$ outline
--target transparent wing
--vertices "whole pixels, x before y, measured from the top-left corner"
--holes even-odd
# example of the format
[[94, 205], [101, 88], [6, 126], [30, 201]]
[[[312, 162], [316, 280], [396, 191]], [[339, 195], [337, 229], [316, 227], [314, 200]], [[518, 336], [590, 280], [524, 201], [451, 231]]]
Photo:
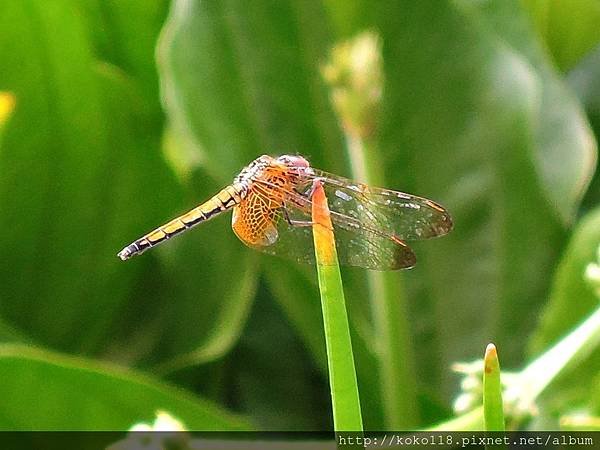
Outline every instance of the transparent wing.
[[[255, 180], [256, 186], [250, 189], [248, 196], [239, 206], [240, 212], [234, 215], [234, 230], [236, 226], [236, 218], [245, 216], [244, 210], [256, 204], [277, 204], [272, 198], [279, 198], [279, 205], [269, 213], [271, 226], [264, 229], [276, 229], [277, 233], [274, 240], [272, 235], [267, 239], [246, 239], [237, 232], [239, 238], [249, 246], [265, 253], [283, 257], [302, 263], [314, 263], [314, 256], [311, 217], [312, 203], [310, 199], [312, 180], [305, 179], [297, 185], [300, 191], [284, 190], [263, 180]], [[373, 221], [368, 222], [332, 209], [331, 213], [339, 261], [344, 265], [361, 267], [376, 270], [396, 270], [413, 266], [416, 261], [415, 255], [407, 245], [395, 236], [377, 227]], [[254, 232], [247, 232], [248, 237]]]
[[329, 201], [329, 207], [341, 217], [351, 217], [356, 219], [364, 226], [378, 229], [381, 233], [390, 235], [402, 240], [416, 240], [427, 239], [447, 234], [452, 228], [452, 219], [446, 209], [440, 205], [428, 199], [401, 192], [368, 186], [339, 176], [311, 168], [310, 173], [306, 174], [304, 184], [298, 186], [302, 193], [309, 193], [312, 187], [312, 179], [317, 178], [322, 180], [325, 191]]

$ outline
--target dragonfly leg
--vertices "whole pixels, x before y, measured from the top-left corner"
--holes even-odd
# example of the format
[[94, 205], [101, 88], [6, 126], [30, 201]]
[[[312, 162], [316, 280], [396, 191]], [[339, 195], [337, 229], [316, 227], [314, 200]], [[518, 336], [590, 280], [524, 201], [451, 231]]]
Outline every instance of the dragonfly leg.
[[302, 221], [291, 219], [291, 218], [287, 209], [284, 204], [283, 211], [283, 215], [286, 221], [290, 226], [299, 227], [303, 227], [312, 226], [314, 223], [311, 221]]
[[[312, 197], [316, 188], [317, 184], [322, 182], [324, 180], [321, 178], [316, 178], [312, 181], [311, 186], [308, 191], [304, 194], [300, 194], [300, 198], [289, 198], [288, 201], [293, 204], [299, 209], [303, 210], [309, 214], [310, 208], [310, 200]], [[284, 202], [282, 209], [284, 218], [289, 225], [295, 227], [311, 227], [316, 224], [313, 221], [297, 220], [291, 218], [288, 210]], [[303, 201], [300, 201], [301, 197]]]

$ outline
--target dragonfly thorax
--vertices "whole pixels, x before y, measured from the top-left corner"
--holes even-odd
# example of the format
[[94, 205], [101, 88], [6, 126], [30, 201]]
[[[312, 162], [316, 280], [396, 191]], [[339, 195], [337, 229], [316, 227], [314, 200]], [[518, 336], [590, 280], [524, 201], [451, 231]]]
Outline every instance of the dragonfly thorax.
[[235, 183], [241, 183], [242, 185], [246, 185], [254, 178], [264, 171], [268, 166], [272, 164], [274, 158], [268, 155], [262, 155], [254, 160], [248, 165], [238, 174], [234, 180]]
[[298, 169], [302, 171], [310, 167], [308, 162], [304, 157], [293, 155], [284, 155], [274, 158], [268, 155], [262, 155], [253, 161], [240, 172], [233, 182], [239, 183], [247, 187], [248, 183], [260, 176], [267, 168], [272, 167], [283, 166], [287, 168]]

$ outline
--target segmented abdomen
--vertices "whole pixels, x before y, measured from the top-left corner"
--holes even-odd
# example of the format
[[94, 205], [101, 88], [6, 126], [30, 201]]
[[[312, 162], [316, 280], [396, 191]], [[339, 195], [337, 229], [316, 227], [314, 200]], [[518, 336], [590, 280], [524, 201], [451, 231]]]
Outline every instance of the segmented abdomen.
[[246, 188], [243, 184], [237, 183], [228, 186], [204, 203], [184, 214], [159, 227], [125, 247], [118, 255], [122, 260], [126, 260], [132, 256], [143, 253], [146, 249], [153, 247], [178, 234], [227, 210], [240, 203], [246, 192]]

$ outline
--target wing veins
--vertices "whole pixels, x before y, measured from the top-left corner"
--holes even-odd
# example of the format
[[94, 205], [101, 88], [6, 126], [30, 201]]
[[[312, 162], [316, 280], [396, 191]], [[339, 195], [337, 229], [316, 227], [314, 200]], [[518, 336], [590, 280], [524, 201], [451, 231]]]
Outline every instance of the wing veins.
[[[375, 235], [392, 241], [397, 244], [399, 239], [393, 234], [384, 232], [372, 227], [365, 225], [357, 219], [342, 213], [330, 209], [330, 214], [332, 218], [333, 222], [337, 224], [347, 231], [356, 231], [357, 233], [361, 230], [367, 231]], [[257, 179], [255, 182], [271, 187], [277, 190], [285, 192], [287, 195], [295, 200], [301, 200], [297, 203], [301, 204], [305, 203], [307, 204], [302, 206], [312, 206], [313, 202], [308, 198], [297, 192], [282, 188], [282, 187], [261, 179]], [[342, 225], [344, 221], [352, 224], [352, 228], [345, 227]], [[286, 203], [284, 199], [284, 208]]]

